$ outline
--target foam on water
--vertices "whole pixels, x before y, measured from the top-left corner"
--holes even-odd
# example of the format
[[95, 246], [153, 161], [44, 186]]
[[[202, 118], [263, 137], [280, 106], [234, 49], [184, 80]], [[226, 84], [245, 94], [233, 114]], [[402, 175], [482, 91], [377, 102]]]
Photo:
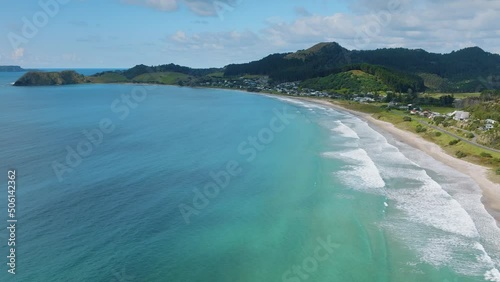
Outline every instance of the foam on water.
[[486, 281], [500, 282], [500, 271], [497, 269], [495, 268], [490, 270], [485, 273], [484, 277]]
[[438, 267], [449, 267], [458, 273], [469, 276], [482, 277], [487, 281], [500, 282], [500, 232], [494, 220], [487, 212], [481, 202], [481, 191], [474, 181], [417, 150], [391, 139], [397, 146], [392, 145], [385, 136], [379, 133], [363, 121], [349, 114], [307, 103], [284, 98], [286, 102], [293, 103], [309, 109], [321, 109], [315, 113], [324, 116], [319, 118], [320, 125], [332, 131], [332, 137], [336, 150], [323, 153], [323, 157], [340, 160], [347, 163], [342, 169], [334, 172], [334, 177], [350, 188], [360, 191], [382, 195], [387, 199], [382, 207], [387, 220], [379, 224], [419, 255], [420, 261]]
[[[495, 264], [484, 248], [480, 243], [475, 243], [475, 248], [482, 252], [478, 259], [486, 265], [495, 265]], [[493, 269], [487, 271], [484, 275], [485, 280], [487, 281], [500, 282], [500, 271], [495, 268], [491, 268]]]
[[420, 187], [397, 189], [389, 189], [386, 194], [390, 199], [396, 201], [399, 209], [405, 211], [411, 220], [448, 232], [471, 238], [475, 238], [479, 236], [474, 223], [469, 215], [456, 200], [451, 197], [440, 185], [427, 175], [426, 170], [415, 170], [412, 172], [408, 171], [403, 177], [421, 182]]
[[[469, 178], [431, 159], [432, 163], [424, 163], [433, 169], [441, 168], [441, 173], [448, 176], [449, 183], [440, 184], [431, 177], [428, 172], [413, 160], [408, 159], [398, 148], [388, 143], [386, 138], [372, 129], [365, 123], [359, 123], [357, 127], [365, 127], [366, 132], [371, 132], [374, 142], [368, 141], [368, 151], [376, 161], [383, 179], [405, 179], [420, 185], [407, 185], [412, 188], [386, 189], [387, 197], [396, 202], [396, 206], [399, 210], [404, 211], [408, 219], [453, 234], [449, 237], [441, 237], [436, 235], [425, 248], [420, 249], [423, 260], [434, 265], [446, 265], [451, 267], [459, 273], [470, 275], [479, 275], [485, 268], [490, 268], [485, 275], [491, 281], [500, 281], [496, 275], [498, 266], [488, 254], [483, 245], [487, 244], [497, 251], [500, 250], [499, 245], [500, 232], [493, 219], [486, 211], [481, 202], [481, 192], [475, 183]], [[470, 259], [462, 257], [463, 252], [467, 253], [472, 249], [477, 251], [477, 263], [471, 263]], [[415, 233], [412, 233], [408, 239], [408, 243], [415, 242]], [[421, 158], [430, 158], [419, 151], [415, 153]], [[430, 233], [424, 231], [421, 235], [427, 238]], [[419, 244], [414, 244], [414, 249], [419, 249]], [[370, 138], [361, 138], [366, 141]]]
[[338, 152], [327, 152], [323, 153], [323, 157], [335, 158], [351, 164], [347, 166], [343, 170], [333, 173], [346, 185], [355, 189], [362, 189], [383, 188], [385, 184], [374, 162], [368, 155], [365, 150], [359, 148], [357, 149]]
[[311, 108], [312, 106], [312, 104], [306, 103], [299, 100], [287, 98], [283, 97], [275, 96], [268, 95], [268, 97], [282, 101], [286, 102], [286, 103], [298, 105], [307, 108]]
[[[387, 215], [387, 221], [382, 224], [419, 254], [421, 260], [437, 267], [447, 266], [464, 275], [483, 276], [486, 281], [500, 282], [499, 264], [486, 252], [485, 244], [493, 248], [493, 252], [500, 250], [499, 241], [500, 233], [493, 219], [486, 211], [481, 202], [481, 192], [477, 186], [468, 191], [466, 187], [475, 185], [471, 179], [461, 174], [457, 177], [457, 172], [447, 167], [439, 173], [450, 176], [447, 182], [440, 179], [440, 183], [432, 178], [427, 171], [429, 167], [436, 168], [436, 160], [425, 169], [418, 164], [418, 160], [409, 159], [399, 148], [390, 144], [387, 138], [370, 127], [367, 123], [349, 115], [337, 114], [334, 128], [330, 128], [334, 135], [344, 137], [346, 144], [355, 144], [358, 148], [339, 152], [323, 152], [324, 157], [338, 159], [349, 164], [341, 170], [333, 173], [344, 184], [352, 188], [371, 193], [382, 193], [388, 200], [384, 202], [384, 208], [390, 211]], [[471, 261], [470, 254], [476, 255], [476, 261]], [[418, 152], [419, 157], [423, 158], [425, 154]], [[330, 125], [332, 114], [326, 114], [330, 120]], [[324, 127], [329, 123], [322, 122]], [[357, 142], [351, 142], [354, 137]]]
[[340, 121], [335, 121], [335, 127], [331, 129], [333, 132], [337, 133], [343, 137], [356, 139], [360, 139], [360, 138], [355, 131], [350, 128]]
[[284, 97], [272, 96], [267, 96], [281, 101], [283, 101], [292, 104], [300, 105], [301, 106], [308, 109], [317, 109], [325, 111], [331, 111], [331, 109], [326, 107], [319, 104], [312, 103], [305, 101], [301, 101], [296, 99], [292, 99]]

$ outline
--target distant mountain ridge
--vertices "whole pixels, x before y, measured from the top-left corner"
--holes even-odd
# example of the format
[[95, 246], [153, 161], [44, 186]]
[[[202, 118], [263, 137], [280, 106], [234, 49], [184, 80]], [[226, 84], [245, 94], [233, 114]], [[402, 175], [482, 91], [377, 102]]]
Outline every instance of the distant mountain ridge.
[[[306, 49], [295, 52], [271, 54], [259, 60], [241, 64], [230, 64], [223, 68], [196, 69], [172, 64], [154, 66], [138, 65], [127, 70], [103, 72], [86, 78], [73, 80], [79, 83], [119, 83], [124, 82], [169, 84], [187, 86], [219, 85], [216, 81], [236, 80], [242, 77], [261, 76], [269, 77], [271, 83], [300, 81], [302, 87], [333, 92], [379, 91], [416, 92], [428, 91], [454, 93], [465, 92], [477, 92], [487, 89], [499, 89], [500, 85], [490, 81], [498, 81], [500, 77], [500, 55], [486, 52], [478, 47], [471, 47], [445, 54], [431, 53], [421, 49], [391, 48], [372, 50], [349, 50], [334, 42], [323, 42]], [[29, 85], [29, 80], [25, 80], [26, 84], [15, 85]], [[43, 79], [32, 81], [43, 82]]]
[[257, 61], [244, 64], [230, 64], [225, 69], [225, 75], [241, 75], [245, 74], [268, 75], [273, 79], [294, 81], [327, 76], [338, 72], [341, 68], [349, 65], [364, 64], [377, 65], [396, 71], [420, 76], [424, 81], [430, 76], [441, 80], [447, 89], [434, 89], [461, 92], [466, 92], [479, 90], [489, 87], [483, 83], [488, 76], [500, 76], [500, 55], [486, 52], [478, 47], [471, 47], [445, 54], [430, 53], [421, 49], [388, 48], [373, 50], [349, 50], [334, 42], [332, 43], [320, 43], [308, 49], [290, 53], [274, 54]]

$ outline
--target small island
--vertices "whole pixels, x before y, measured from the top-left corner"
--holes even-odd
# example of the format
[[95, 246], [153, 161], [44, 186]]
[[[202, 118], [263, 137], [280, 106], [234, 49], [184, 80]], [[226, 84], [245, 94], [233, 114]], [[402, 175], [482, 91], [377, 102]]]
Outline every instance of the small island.
[[89, 82], [85, 76], [73, 71], [67, 70], [69, 71], [53, 72], [29, 72], [25, 74], [19, 79], [14, 83], [14, 86], [40, 86], [61, 85], [80, 84]]
[[22, 72], [27, 71], [19, 66], [9, 65], [11, 66], [0, 66], [0, 72]]

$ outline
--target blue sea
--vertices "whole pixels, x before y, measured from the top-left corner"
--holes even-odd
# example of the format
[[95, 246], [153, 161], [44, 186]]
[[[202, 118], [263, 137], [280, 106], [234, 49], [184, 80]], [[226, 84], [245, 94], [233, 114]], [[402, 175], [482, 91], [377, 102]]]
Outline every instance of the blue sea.
[[[203, 282], [398, 281], [409, 282], [500, 281], [500, 230], [482, 205], [480, 188], [468, 177], [379, 131], [357, 117], [313, 103], [228, 90], [184, 88], [172, 86], [101, 84], [46, 87], [14, 87], [10, 85], [23, 73], [0, 73], [0, 181], [3, 193], [0, 197], [0, 216], [4, 219], [0, 234], [1, 256], [0, 281], [199, 281]], [[15, 275], [8, 272], [9, 240], [7, 176], [10, 169], [16, 169], [16, 255]], [[79, 70], [86, 75], [102, 70]]]

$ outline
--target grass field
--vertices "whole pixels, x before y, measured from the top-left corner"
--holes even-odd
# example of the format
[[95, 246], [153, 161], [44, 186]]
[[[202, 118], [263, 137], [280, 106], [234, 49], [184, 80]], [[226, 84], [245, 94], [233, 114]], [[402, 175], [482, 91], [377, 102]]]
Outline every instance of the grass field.
[[427, 96], [435, 98], [439, 98], [439, 97], [448, 95], [452, 95], [456, 98], [454, 99], [463, 99], [469, 97], [479, 97], [480, 95], [480, 93], [425, 93], [427, 94], [422, 94], [423, 97]]
[[422, 108], [428, 110], [429, 110], [433, 112], [441, 113], [442, 114], [452, 113], [452, 112], [456, 111], [456, 109], [452, 107], [445, 107], [429, 106], [430, 107], [426, 106]]

